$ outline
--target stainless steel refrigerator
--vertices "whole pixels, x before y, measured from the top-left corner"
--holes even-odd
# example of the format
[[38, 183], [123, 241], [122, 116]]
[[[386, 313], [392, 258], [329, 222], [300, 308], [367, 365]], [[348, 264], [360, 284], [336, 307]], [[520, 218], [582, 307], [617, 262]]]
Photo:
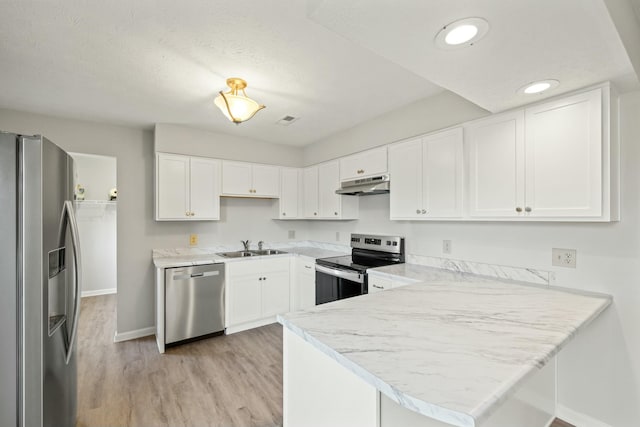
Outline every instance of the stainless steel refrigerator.
[[41, 136], [25, 136], [0, 132], [0, 268], [2, 279], [0, 293], [0, 425], [27, 427], [75, 427], [77, 410], [77, 385], [76, 340], [80, 308], [81, 285], [80, 252], [73, 206], [72, 170], [73, 160], [65, 151]]

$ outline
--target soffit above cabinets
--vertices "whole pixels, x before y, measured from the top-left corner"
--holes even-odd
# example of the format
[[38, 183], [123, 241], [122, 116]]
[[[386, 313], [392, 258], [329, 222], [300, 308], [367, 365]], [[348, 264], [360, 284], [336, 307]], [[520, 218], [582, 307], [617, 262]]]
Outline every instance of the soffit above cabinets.
[[[150, 127], [155, 123], [174, 123], [277, 143], [301, 146], [423, 98], [442, 92], [441, 88], [388, 60], [352, 43], [308, 19], [305, 0], [245, 0], [227, 1], [195, 0], [179, 2], [173, 0], [100, 2], [36, 1], [27, 0], [15, 2], [0, 2], [0, 82], [0, 107], [111, 123]], [[268, 107], [251, 120], [238, 126], [226, 119], [214, 104], [217, 92], [226, 88], [227, 77], [240, 77], [247, 80], [247, 95]], [[301, 118], [290, 126], [280, 126], [275, 123], [287, 114]]]
[[[637, 77], [603, 0], [545, 0], [523, 1], [485, 0], [356, 0], [347, 2], [340, 0], [318, 0], [309, 3], [310, 18], [350, 40], [463, 97], [485, 109], [495, 112], [523, 105], [537, 100], [608, 80], [637, 87]], [[470, 47], [452, 50], [441, 50], [434, 42], [434, 38], [443, 25], [468, 17], [481, 17], [489, 21], [489, 30], [482, 40]], [[535, 96], [516, 93], [525, 83], [546, 79], [557, 79], [562, 83], [554, 90]]]

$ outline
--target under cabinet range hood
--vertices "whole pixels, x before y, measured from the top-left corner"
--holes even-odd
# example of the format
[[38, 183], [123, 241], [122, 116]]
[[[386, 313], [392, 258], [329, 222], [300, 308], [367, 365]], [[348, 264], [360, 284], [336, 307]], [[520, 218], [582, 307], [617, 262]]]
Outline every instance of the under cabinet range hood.
[[368, 195], [382, 194], [389, 193], [390, 185], [390, 180], [389, 175], [382, 175], [373, 177], [351, 180], [342, 182], [340, 189], [336, 190], [336, 194], [345, 195], [363, 196]]

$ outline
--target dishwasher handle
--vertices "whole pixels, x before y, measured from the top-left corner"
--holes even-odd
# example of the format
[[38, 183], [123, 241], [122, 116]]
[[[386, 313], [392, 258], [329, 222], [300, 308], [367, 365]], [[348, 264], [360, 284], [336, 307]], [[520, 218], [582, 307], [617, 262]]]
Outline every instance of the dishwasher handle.
[[209, 271], [197, 273], [190, 274], [192, 273], [182, 274], [176, 274], [170, 277], [171, 280], [186, 280], [203, 278], [212, 276], [216, 276], [220, 275], [220, 271], [218, 270], [211, 270], [213, 271]]

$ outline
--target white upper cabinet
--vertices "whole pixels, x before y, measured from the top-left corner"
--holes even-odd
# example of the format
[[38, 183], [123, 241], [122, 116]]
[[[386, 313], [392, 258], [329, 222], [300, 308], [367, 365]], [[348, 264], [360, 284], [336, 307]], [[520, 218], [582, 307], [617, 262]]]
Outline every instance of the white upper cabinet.
[[516, 111], [491, 117], [473, 122], [465, 127], [466, 136], [469, 152], [469, 213], [471, 217], [512, 217], [524, 214], [524, 160], [525, 156], [524, 143], [524, 111]]
[[387, 173], [387, 147], [385, 146], [341, 158], [339, 162], [340, 174], [340, 181], [372, 176], [379, 175]]
[[318, 166], [313, 166], [304, 169], [303, 174], [303, 216], [306, 218], [317, 218], [319, 214], [318, 176]]
[[341, 196], [334, 193], [340, 188], [339, 169], [339, 165], [337, 161], [333, 161], [319, 165], [318, 170], [319, 216], [323, 218], [329, 218], [333, 217], [338, 218], [341, 216]]
[[389, 147], [389, 172], [391, 179], [390, 204], [390, 219], [436, 219], [461, 217], [463, 213], [463, 181], [464, 177], [463, 140], [463, 132], [461, 128], [456, 128], [398, 144]]
[[220, 160], [191, 157], [190, 162], [190, 209], [192, 219], [219, 219], [220, 205]]
[[279, 197], [280, 177], [280, 167], [276, 166], [263, 165], [253, 164], [253, 182], [254, 196], [267, 197], [271, 197], [275, 198]]
[[219, 220], [220, 174], [220, 160], [161, 153], [158, 152], [156, 162], [156, 220]]
[[336, 160], [305, 168], [303, 177], [304, 185], [304, 217], [310, 219], [357, 219], [358, 215], [358, 211], [359, 201], [357, 196], [347, 196], [339, 195], [335, 193], [340, 186], [339, 162]]
[[280, 168], [276, 166], [265, 165], [231, 161], [222, 161], [222, 195], [229, 196], [254, 197], [262, 197], [275, 198], [279, 197], [279, 184]]
[[610, 88], [603, 87], [556, 100], [535, 105], [528, 108], [475, 121], [465, 126], [469, 157], [469, 216], [476, 218], [535, 220], [609, 221], [618, 219], [618, 203], [619, 185], [617, 172], [618, 142], [610, 140]]
[[526, 214], [532, 217], [559, 217], [592, 216], [597, 217], [602, 215], [602, 93], [599, 89], [526, 109], [526, 177], [525, 206]]
[[277, 206], [278, 211], [276, 213], [275, 218], [280, 219], [298, 219], [303, 217], [302, 177], [303, 171], [297, 168], [288, 168], [284, 167], [281, 169], [280, 182], [280, 197]]
[[414, 140], [390, 146], [389, 151], [390, 199], [390, 215], [391, 219], [411, 219], [421, 217], [422, 203], [422, 139], [419, 138]]
[[423, 140], [422, 148], [423, 180], [423, 205], [426, 211], [426, 215], [431, 218], [461, 217], [463, 213], [463, 188], [464, 171], [463, 148], [463, 132], [462, 127], [427, 136]]

